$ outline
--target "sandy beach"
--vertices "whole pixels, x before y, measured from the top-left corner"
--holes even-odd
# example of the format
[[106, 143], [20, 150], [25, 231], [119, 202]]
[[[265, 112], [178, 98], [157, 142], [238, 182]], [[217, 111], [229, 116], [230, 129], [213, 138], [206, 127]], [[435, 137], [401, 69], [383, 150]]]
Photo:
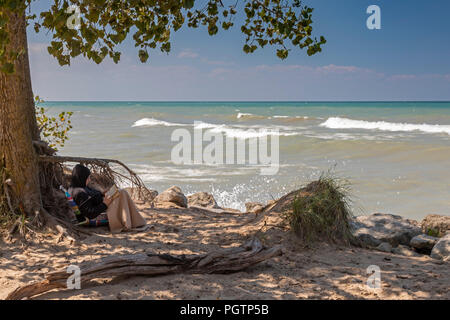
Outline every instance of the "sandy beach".
[[[141, 204], [140, 208], [150, 228], [142, 232], [130, 232], [112, 235], [106, 228], [90, 229], [94, 234], [81, 241], [72, 241], [66, 238], [57, 244], [55, 236], [40, 234], [27, 243], [17, 240], [10, 242], [0, 242], [0, 299], [4, 299], [16, 287], [34, 280], [42, 280], [47, 273], [65, 268], [71, 264], [75, 264], [115, 254], [143, 253], [195, 254], [208, 252], [223, 247], [238, 246], [256, 234], [267, 247], [281, 245], [283, 254], [237, 273], [224, 275], [184, 274], [153, 277], [132, 277], [125, 279], [101, 279], [91, 282], [78, 290], [54, 290], [34, 297], [34, 299], [246, 299], [450, 299], [450, 273], [449, 262], [436, 261], [426, 255], [406, 256], [342, 245], [318, 244], [311, 248], [305, 248], [299, 240], [281, 224], [278, 216], [257, 217], [253, 214], [226, 213], [197, 208], [149, 209]], [[382, 288], [377, 291], [366, 286], [368, 276], [366, 270], [371, 264], [380, 266]]]
[[[300, 300], [443, 300], [450, 300], [450, 41], [442, 41], [450, 36], [450, 1], [377, 1], [376, 5], [357, 1], [182, 1], [13, 1], [0, 1], [0, 302], [14, 300], [133, 300], [169, 301], [171, 305], [191, 301], [181, 308], [164, 308], [166, 319], [213, 315], [207, 304], [225, 300], [214, 315], [275, 318], [277, 310], [267, 308], [274, 299], [279, 306], [294, 302], [294, 315], [304, 314]], [[408, 21], [420, 21], [427, 19], [412, 35]], [[264, 305], [227, 302], [264, 299]], [[331, 309], [314, 307], [314, 315]], [[152, 317], [156, 309], [144, 304]]]

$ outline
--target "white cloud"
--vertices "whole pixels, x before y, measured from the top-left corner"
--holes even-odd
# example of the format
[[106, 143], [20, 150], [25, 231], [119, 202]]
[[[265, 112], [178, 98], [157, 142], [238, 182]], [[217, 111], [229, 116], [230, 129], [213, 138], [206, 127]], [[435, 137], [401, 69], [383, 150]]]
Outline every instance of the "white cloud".
[[179, 53], [177, 57], [180, 58], [189, 58], [194, 59], [199, 57], [199, 54], [196, 53], [189, 49], [185, 49]]
[[[309, 66], [297, 64], [284, 64], [244, 66], [224, 63], [206, 63], [203, 58], [199, 58], [196, 63], [183, 63], [175, 56], [163, 57], [146, 64], [140, 64], [135, 56], [123, 54], [120, 63], [116, 65], [107, 58], [100, 66], [82, 57], [73, 60], [71, 66], [60, 67], [55, 59], [46, 52], [46, 44], [30, 43], [30, 60], [34, 93], [48, 100], [381, 100], [417, 100], [450, 99], [449, 74], [386, 75], [375, 70], [353, 66], [342, 66], [331, 64], [319, 66]], [[184, 50], [182, 56], [198, 57], [194, 51]]]
[[408, 74], [399, 74], [397, 75], [393, 75], [388, 78], [390, 80], [412, 80], [417, 79], [417, 77], [416, 75]]
[[231, 66], [235, 65], [235, 63], [231, 61], [216, 60], [212, 60], [204, 58], [202, 58], [201, 61], [206, 64], [210, 65], [221, 66]]
[[332, 64], [322, 66], [314, 67], [302, 65], [285, 65], [277, 64], [275, 65], [260, 65], [255, 67], [255, 70], [259, 71], [272, 72], [300, 72], [318, 76], [329, 75], [335, 74], [336, 75], [371, 75], [375, 77], [383, 77], [384, 74], [371, 69], [366, 68], [362, 68], [355, 66], [340, 66]]

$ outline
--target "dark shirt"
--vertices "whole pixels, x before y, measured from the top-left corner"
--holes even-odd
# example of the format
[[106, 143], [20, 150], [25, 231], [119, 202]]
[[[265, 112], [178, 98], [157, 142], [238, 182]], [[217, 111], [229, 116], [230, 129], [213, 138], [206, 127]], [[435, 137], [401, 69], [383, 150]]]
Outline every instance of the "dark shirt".
[[103, 200], [104, 196], [100, 191], [87, 187], [83, 188], [74, 188], [72, 191], [72, 197], [78, 206], [82, 216], [92, 219], [96, 218], [100, 214], [106, 211], [107, 207]]

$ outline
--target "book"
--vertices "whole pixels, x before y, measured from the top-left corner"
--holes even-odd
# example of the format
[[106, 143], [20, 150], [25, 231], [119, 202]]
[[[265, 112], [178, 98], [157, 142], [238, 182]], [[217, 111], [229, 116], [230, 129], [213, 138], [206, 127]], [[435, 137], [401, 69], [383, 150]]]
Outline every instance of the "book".
[[105, 193], [105, 197], [113, 199], [117, 197], [119, 195], [119, 191], [117, 187], [114, 185]]

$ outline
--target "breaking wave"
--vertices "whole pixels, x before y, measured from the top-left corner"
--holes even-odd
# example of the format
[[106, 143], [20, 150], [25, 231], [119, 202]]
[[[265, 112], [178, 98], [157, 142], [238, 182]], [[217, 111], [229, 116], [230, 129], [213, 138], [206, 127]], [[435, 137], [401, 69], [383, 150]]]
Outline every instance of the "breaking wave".
[[198, 124], [193, 128], [198, 129], [206, 129], [213, 133], [222, 133], [231, 138], [246, 139], [252, 138], [256, 138], [268, 136], [289, 136], [298, 135], [301, 133], [294, 131], [283, 131], [282, 132], [283, 128], [275, 127], [264, 128], [250, 127], [241, 128], [233, 127], [223, 124], [212, 124], [203, 122]]
[[450, 135], [450, 125], [417, 124], [405, 123], [394, 123], [383, 121], [375, 121], [355, 120], [346, 118], [334, 117], [330, 117], [324, 122], [319, 125], [325, 127], [332, 129], [365, 129], [369, 130], [396, 131], [405, 131], [403, 132], [419, 131], [427, 133], [446, 133]]
[[152, 118], [143, 118], [141, 119], [136, 121], [132, 126], [133, 127], [137, 127], [156, 126], [184, 126], [184, 124], [174, 123], [169, 122]]

